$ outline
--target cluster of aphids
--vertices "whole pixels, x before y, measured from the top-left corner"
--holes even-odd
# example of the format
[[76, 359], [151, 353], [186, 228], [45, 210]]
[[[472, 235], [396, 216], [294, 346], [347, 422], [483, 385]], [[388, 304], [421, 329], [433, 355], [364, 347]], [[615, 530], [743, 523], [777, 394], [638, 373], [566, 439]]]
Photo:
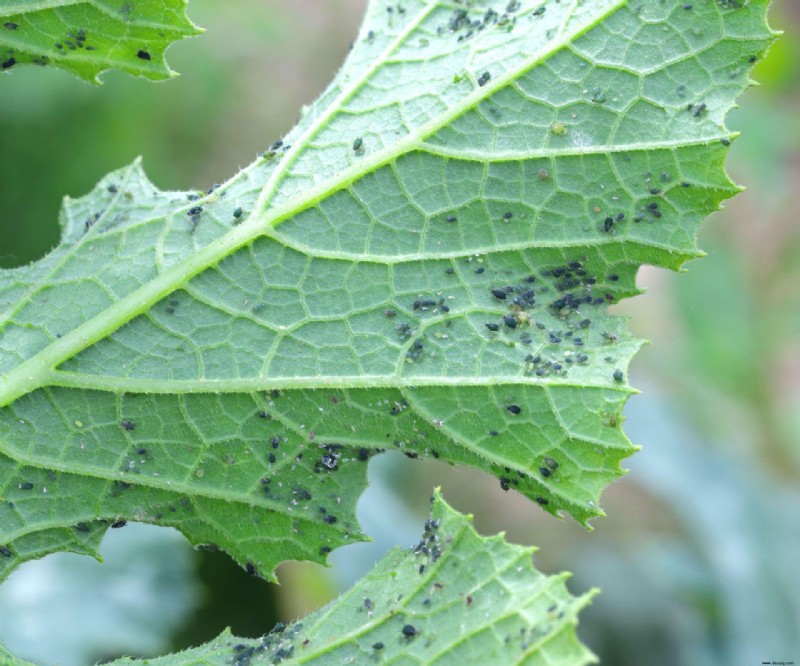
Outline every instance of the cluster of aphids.
[[[499, 482], [501, 489], [507, 492], [513, 488], [517, 489], [521, 481], [525, 479], [526, 475], [521, 470], [516, 470], [516, 476], [512, 475], [514, 471], [509, 467], [504, 467], [498, 477]], [[552, 458], [546, 456], [540, 469], [540, 473], [543, 477], [547, 478], [553, 474], [558, 468], [558, 463]], [[549, 499], [537, 494], [534, 498], [537, 503], [543, 507], [549, 505]], [[547, 469], [547, 472], [542, 471]]]
[[[529, 276], [516, 286], [495, 286], [490, 288], [490, 292], [495, 299], [508, 304], [511, 311], [503, 316], [501, 320], [486, 322], [485, 326], [490, 332], [513, 331], [522, 326], [536, 326], [546, 344], [553, 345], [567, 344], [578, 349], [570, 349], [557, 357], [547, 357], [541, 353], [527, 355], [524, 360], [524, 374], [540, 377], [565, 374], [569, 367], [574, 364], [582, 365], [588, 362], [589, 356], [579, 349], [586, 345], [582, 331], [591, 327], [591, 320], [585, 317], [579, 320], [572, 316], [579, 313], [581, 306], [598, 306], [616, 301], [612, 293], [598, 293], [595, 289], [597, 278], [589, 275], [580, 261], [571, 261], [565, 265], [542, 271], [541, 276], [554, 278], [550, 286], [544, 288], [548, 293], [552, 288], [559, 294], [548, 304], [549, 315], [564, 323], [563, 330], [548, 330], [544, 323], [533, 321], [528, 311], [536, 305], [535, 276]], [[520, 337], [521, 343], [530, 345], [533, 341], [530, 334], [523, 332]], [[606, 277], [609, 282], [619, 281], [619, 275], [611, 274]]]
[[[412, 548], [414, 554], [426, 557], [431, 564], [436, 562], [442, 554], [441, 541], [438, 532], [440, 520], [428, 519], [425, 523], [422, 537], [418, 544]], [[419, 565], [418, 571], [420, 575], [424, 573], [426, 565], [424, 563]]]
[[[232, 666], [250, 666], [254, 659], [258, 659], [259, 663], [265, 663], [260, 658], [268, 655], [270, 664], [279, 664], [293, 657], [295, 650], [295, 646], [303, 627], [303, 623], [297, 623], [288, 627], [283, 623], [277, 623], [267, 635], [262, 637], [256, 645], [248, 645], [241, 643], [235, 644], [231, 646], [233, 654], [231, 662]], [[309, 641], [302, 641], [302, 645], [307, 645]]]
[[[512, 15], [520, 8], [520, 1], [512, 0], [506, 6], [505, 11], [502, 13], [490, 8], [479, 18], [471, 18], [467, 9], [456, 9], [448, 20], [447, 25], [437, 28], [437, 34], [441, 35], [447, 33], [458, 34], [457, 42], [462, 42], [468, 40], [489, 27], [497, 26], [503, 28], [510, 28], [516, 23], [516, 17]], [[542, 7], [536, 10], [543, 14], [544, 8]]]
[[[187, 209], [186, 213], [190, 221], [190, 232], [194, 231], [201, 219], [204, 209], [203, 205], [196, 203], [204, 196], [202, 192], [200, 193], [193, 192], [186, 195], [187, 200], [196, 204]], [[207, 198], [206, 203], [213, 203], [217, 197], [214, 193], [221, 187], [219, 183], [215, 183], [204, 193]], [[240, 205], [232, 210], [232, 223], [235, 225], [239, 223], [244, 214], [244, 210]], [[224, 198], [226, 194], [226, 190], [222, 190], [219, 194], [219, 198]]]
[[265, 161], [270, 161], [281, 152], [285, 152], [291, 149], [291, 145], [285, 144], [283, 140], [279, 139], [274, 142], [267, 151], [260, 153], [259, 156]]

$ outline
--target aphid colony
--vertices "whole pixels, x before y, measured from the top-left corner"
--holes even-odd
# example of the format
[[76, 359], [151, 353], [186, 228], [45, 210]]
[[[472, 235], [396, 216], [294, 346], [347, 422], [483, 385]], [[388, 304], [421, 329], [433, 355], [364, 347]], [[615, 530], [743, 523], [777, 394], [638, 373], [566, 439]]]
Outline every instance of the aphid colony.
[[[304, 626], [301, 621], [288, 626], [279, 622], [272, 628], [268, 634], [255, 641], [250, 641], [250, 644], [240, 643], [228, 644], [232, 653], [230, 663], [234, 666], [252, 666], [254, 658], [259, 663], [279, 664], [293, 657]], [[301, 645], [307, 645], [309, 641], [303, 641]]]
[[[437, 34], [441, 35], [448, 34], [456, 34], [458, 42], [466, 41], [490, 27], [512, 29], [518, 18], [514, 15], [520, 8], [520, 2], [516, 0], [511, 0], [506, 6], [502, 14], [493, 9], [489, 8], [479, 17], [471, 18], [468, 9], [455, 9], [445, 25], [437, 28]], [[545, 7], [538, 7], [532, 14], [537, 17], [544, 13]]]

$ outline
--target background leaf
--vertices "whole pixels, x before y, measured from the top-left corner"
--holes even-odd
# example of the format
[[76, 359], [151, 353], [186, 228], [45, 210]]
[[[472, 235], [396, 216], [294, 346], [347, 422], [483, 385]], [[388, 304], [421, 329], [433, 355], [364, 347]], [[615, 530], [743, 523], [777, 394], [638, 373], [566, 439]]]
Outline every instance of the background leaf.
[[0, 7], [0, 60], [3, 71], [24, 64], [59, 67], [67, 70], [88, 81], [99, 83], [98, 74], [110, 68], [120, 69], [134, 75], [160, 81], [175, 75], [165, 61], [164, 52], [171, 43], [202, 32], [185, 15], [186, 0], [163, 0], [159, 2], [140, 2], [131, 0], [53, 0], [38, 2], [31, 0], [6, 0]]
[[[174, 655], [146, 662], [154, 666], [199, 664], [248, 666], [263, 663], [343, 664], [375, 659], [380, 662], [406, 658], [420, 664], [450, 663], [454, 658], [465, 664], [530, 664], [558, 666], [582, 666], [596, 660], [576, 639], [577, 613], [588, 604], [594, 593], [572, 598], [565, 586], [566, 573], [547, 577], [534, 569], [531, 558], [534, 550], [505, 543], [501, 536], [486, 538], [479, 536], [470, 526], [470, 519], [452, 510], [437, 493], [420, 543], [413, 550], [393, 550], [361, 582], [330, 605], [289, 626], [279, 625], [260, 640], [238, 639], [227, 632], [207, 645]], [[119, 660], [117, 665], [142, 663], [130, 660]]]

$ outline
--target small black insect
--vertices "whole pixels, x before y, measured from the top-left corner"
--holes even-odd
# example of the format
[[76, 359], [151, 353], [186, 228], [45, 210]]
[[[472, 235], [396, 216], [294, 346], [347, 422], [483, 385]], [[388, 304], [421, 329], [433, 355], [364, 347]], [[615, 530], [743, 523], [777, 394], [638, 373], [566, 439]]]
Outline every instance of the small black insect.
[[508, 293], [505, 288], [497, 287], [492, 287], [490, 290], [493, 296], [499, 300], [507, 300]]
[[515, 329], [518, 323], [517, 319], [512, 315], [506, 315], [503, 317], [503, 321], [506, 326], [511, 329]]
[[237, 207], [234, 211], [233, 213], [233, 217], [237, 219], [241, 218], [242, 214], [243, 214], [243, 210], [241, 207]]
[[123, 419], [120, 423], [120, 425], [124, 430], [128, 431], [132, 431], [136, 429], [136, 424], [132, 421], [127, 419]]
[[139, 50], [137, 54], [138, 58], [146, 61], [150, 61], [151, 60], [151, 56], [149, 52], [145, 50]]
[[271, 440], [271, 444], [273, 449], [277, 449], [280, 443], [280, 437], [278, 436], [274, 436]]
[[403, 626], [402, 631], [403, 635], [409, 638], [416, 636], [418, 631], [416, 629], [413, 625], [407, 624]]
[[488, 71], [484, 71], [480, 76], [477, 81], [479, 86], [483, 86], [490, 81], [491, 77], [490, 73]]
[[614, 219], [611, 217], [606, 217], [604, 221], [604, 223], [603, 228], [605, 232], [609, 232], [612, 230], [614, 223]]
[[514, 415], [518, 415], [520, 414], [522, 410], [520, 406], [515, 404], [512, 404], [507, 406], [507, 411], [512, 414]]
[[4, 25], [5, 28], [10, 30], [14, 30], [18, 29], [19, 25], [15, 23], [11, 22], [5, 22]]
[[354, 140], [352, 147], [353, 151], [357, 152], [362, 149], [363, 145], [363, 140], [360, 136]]
[[495, 323], [485, 323], [486, 326], [489, 331], [495, 332], [499, 331], [499, 325]]
[[372, 647], [374, 650], [382, 650], [384, 647], [384, 643], [380, 642], [377, 642], [373, 644]]
[[120, 519], [111, 524], [111, 528], [116, 529], [123, 528], [126, 524], [127, 526], [127, 521], [123, 519]]
[[613, 374], [613, 378], [615, 382], [622, 382], [624, 378], [624, 375], [621, 369], [615, 369]]

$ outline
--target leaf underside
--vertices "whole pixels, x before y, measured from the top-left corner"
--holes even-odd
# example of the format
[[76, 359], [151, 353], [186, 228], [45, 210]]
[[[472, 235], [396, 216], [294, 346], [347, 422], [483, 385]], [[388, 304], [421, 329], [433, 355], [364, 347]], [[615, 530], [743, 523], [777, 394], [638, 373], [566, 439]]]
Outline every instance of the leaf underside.
[[[452, 510], [437, 493], [433, 499], [432, 513], [419, 544], [411, 550], [394, 550], [353, 588], [327, 606], [289, 626], [278, 625], [271, 633], [257, 640], [236, 638], [228, 632], [206, 645], [163, 658], [146, 660], [150, 666], [251, 666], [262, 664], [347, 664], [374, 663], [509, 665], [580, 666], [597, 661], [578, 641], [575, 632], [578, 612], [590, 602], [593, 593], [574, 598], [564, 586], [568, 574], [542, 575], [532, 564], [533, 549], [508, 544], [499, 536], [484, 538], [475, 533], [468, 518]], [[142, 661], [121, 659], [112, 666], [135, 666]], [[21, 662], [11, 661], [2, 666], [27, 666]]]
[[154, 80], [163, 80], [175, 75], [165, 62], [164, 53], [173, 42], [203, 32], [187, 18], [185, 11], [187, 0], [161, 0], [157, 2], [142, 2], [131, 0], [4, 0], [0, 5], [0, 66], [4, 71], [23, 64], [58, 67], [69, 71], [87, 81], [99, 83], [98, 75], [108, 69], [120, 69], [136, 76]]
[[767, 0], [739, 2], [653, 0], [573, 2], [373, 2], [353, 50], [330, 88], [306, 111], [293, 131], [231, 180], [205, 193], [161, 192], [148, 182], [138, 163], [106, 176], [89, 196], [64, 202], [62, 243], [40, 262], [0, 274], [0, 579], [24, 561], [61, 549], [93, 555], [107, 526], [122, 519], [175, 526], [194, 544], [215, 545], [267, 579], [283, 559], [323, 560], [330, 549], [362, 537], [354, 513], [369, 457], [387, 448], [484, 469], [554, 514], [567, 512], [583, 525], [600, 514], [599, 493], [623, 473], [619, 463], [636, 449], [621, 432], [621, 410], [628, 396], [627, 365], [640, 344], [606, 307], [636, 293], [635, 274], [642, 263], [674, 269], [699, 254], [695, 240], [698, 223], [737, 191], [723, 170], [730, 135], [723, 120], [773, 36], [766, 23]]

